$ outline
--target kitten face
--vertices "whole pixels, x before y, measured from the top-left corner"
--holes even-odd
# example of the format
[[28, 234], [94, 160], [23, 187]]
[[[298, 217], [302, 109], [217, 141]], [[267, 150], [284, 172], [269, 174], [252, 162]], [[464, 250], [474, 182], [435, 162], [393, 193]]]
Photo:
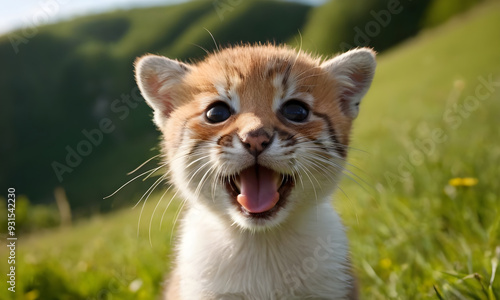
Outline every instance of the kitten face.
[[367, 49], [358, 49], [322, 63], [306, 54], [295, 52], [286, 48], [270, 46], [228, 48], [212, 55], [196, 65], [191, 66], [159, 56], [146, 56], [138, 60], [136, 65], [137, 81], [145, 98], [155, 111], [155, 121], [164, 136], [163, 148], [169, 165], [171, 180], [191, 206], [215, 215], [229, 225], [235, 224], [246, 229], [257, 230], [269, 228], [283, 223], [302, 211], [329, 199], [341, 175], [349, 141], [349, 135], [352, 121], [357, 114], [358, 104], [370, 85], [375, 68], [374, 53]]

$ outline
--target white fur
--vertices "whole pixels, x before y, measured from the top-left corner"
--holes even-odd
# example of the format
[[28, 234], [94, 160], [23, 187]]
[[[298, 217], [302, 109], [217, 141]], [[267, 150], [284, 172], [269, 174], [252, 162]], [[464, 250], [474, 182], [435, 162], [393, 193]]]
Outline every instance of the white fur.
[[347, 239], [342, 225], [338, 216], [326, 200], [319, 207], [291, 216], [285, 224], [271, 231], [257, 232], [242, 230], [236, 226], [228, 226], [202, 209], [190, 208], [187, 212], [181, 227], [181, 238], [178, 250], [178, 264], [181, 277], [181, 299], [246, 299], [250, 300], [273, 299], [345, 299], [353, 280], [349, 275], [347, 258], [348, 254]]
[[[307, 173], [290, 167], [294, 165], [307, 164], [303, 159], [309, 150], [305, 145], [294, 145], [294, 155], [283, 155], [289, 148], [283, 146], [281, 141], [276, 139], [258, 158], [259, 164], [270, 167], [283, 173], [297, 172], [302, 176], [289, 196], [286, 205], [270, 220], [253, 220], [241, 215], [222, 185], [207, 180], [210, 169], [223, 165], [226, 173], [234, 173], [256, 163], [235, 136], [233, 146], [226, 149], [223, 156], [209, 143], [201, 152], [208, 156], [202, 159], [186, 155], [191, 147], [190, 142], [185, 143], [172, 161], [171, 166], [173, 180], [187, 201], [187, 211], [180, 228], [180, 242], [178, 246], [177, 271], [180, 277], [180, 299], [344, 299], [352, 288], [353, 282], [348, 261], [348, 241], [338, 215], [332, 208], [330, 197], [334, 189], [333, 183], [340, 175], [339, 171], [330, 173], [334, 178], [312, 170]], [[190, 132], [186, 131], [184, 140], [189, 141]]]

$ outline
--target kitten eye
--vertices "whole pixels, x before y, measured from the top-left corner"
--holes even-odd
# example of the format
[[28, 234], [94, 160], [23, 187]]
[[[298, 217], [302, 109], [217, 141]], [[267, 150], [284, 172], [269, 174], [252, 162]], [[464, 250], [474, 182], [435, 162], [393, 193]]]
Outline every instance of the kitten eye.
[[296, 100], [293, 100], [286, 102], [283, 106], [281, 110], [281, 114], [286, 118], [289, 120], [296, 122], [302, 122], [306, 120], [309, 114], [309, 111], [306, 105]]
[[231, 112], [229, 107], [226, 103], [222, 102], [216, 102], [210, 106], [206, 112], [206, 116], [207, 120], [211, 123], [218, 123], [222, 122], [226, 120], [231, 116]]

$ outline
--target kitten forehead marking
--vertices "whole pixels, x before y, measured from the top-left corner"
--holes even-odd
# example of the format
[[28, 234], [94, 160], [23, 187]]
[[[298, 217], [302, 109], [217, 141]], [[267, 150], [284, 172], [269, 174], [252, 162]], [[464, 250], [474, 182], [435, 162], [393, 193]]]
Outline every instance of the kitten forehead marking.
[[[273, 47], [261, 49], [248, 49], [242, 53], [241, 49], [228, 49], [214, 55], [198, 65], [198, 69], [201, 74], [205, 74], [210, 68], [210, 78], [205, 75], [201, 76], [195, 72], [185, 80], [199, 86], [206, 87], [213, 86], [219, 97], [230, 101], [230, 106], [239, 114], [234, 126], [244, 132], [255, 129], [262, 126], [269, 131], [274, 127], [272, 123], [281, 124], [275, 115], [286, 100], [297, 99], [303, 101], [313, 108], [316, 96], [334, 98], [334, 95], [324, 95], [311, 93], [319, 76], [323, 78], [323, 82], [330, 80], [326, 73], [319, 68], [319, 61], [305, 54], [297, 54], [287, 49], [273, 48]], [[318, 133], [323, 130], [324, 125], [317, 122], [312, 122], [299, 127], [309, 139], [318, 138]], [[337, 121], [335, 125], [342, 126], [342, 115], [336, 117]], [[347, 138], [341, 142], [348, 143]], [[227, 129], [223, 131], [235, 131]]]

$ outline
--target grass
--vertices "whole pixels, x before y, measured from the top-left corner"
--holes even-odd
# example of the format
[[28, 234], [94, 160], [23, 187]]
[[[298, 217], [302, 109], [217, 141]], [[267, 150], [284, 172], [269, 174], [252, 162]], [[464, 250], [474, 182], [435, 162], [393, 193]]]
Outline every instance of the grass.
[[[353, 260], [360, 280], [363, 299], [500, 299], [500, 279], [492, 280], [499, 257], [500, 235], [500, 145], [498, 141], [500, 134], [500, 86], [481, 90], [488, 95], [476, 103], [472, 98], [484, 78], [500, 82], [500, 3], [491, 2], [435, 30], [424, 32], [414, 39], [383, 54], [379, 59], [379, 67], [371, 90], [362, 104], [360, 117], [356, 122], [350, 159], [356, 182], [346, 178], [341, 185], [343, 192], [337, 194], [335, 204], [349, 230]], [[161, 283], [170, 265], [172, 225], [177, 213], [177, 205], [168, 209], [160, 228], [160, 221], [165, 202], [153, 216], [157, 195], [145, 206], [137, 236], [140, 209], [126, 210], [80, 222], [70, 228], [36, 233], [20, 237], [17, 254], [18, 286], [14, 299], [151, 299], [161, 291]], [[477, 178], [475, 186], [452, 186], [449, 180], [458, 177]], [[1, 259], [0, 270], [6, 270], [6, 259]], [[0, 286], [3, 296], [6, 282], [2, 280]], [[152, 228], [149, 237], [149, 221], [152, 215]], [[6, 251], [2, 246], [1, 257], [5, 257]]]
[[[177, 203], [173, 204], [166, 213], [160, 229], [161, 217], [164, 207], [159, 208], [152, 222], [151, 232], [149, 228], [149, 223], [157, 198], [149, 200], [149, 205], [144, 206], [143, 217], [139, 223], [139, 218], [142, 206], [140, 205], [135, 209], [127, 209], [113, 214], [96, 216], [89, 220], [76, 223], [74, 227], [36, 233], [29, 236], [22, 236], [19, 241], [16, 264], [18, 274], [17, 290], [14, 299], [151, 299], [153, 295], [159, 295], [161, 288], [161, 283], [169, 266], [169, 256], [171, 252], [171, 227], [177, 211]], [[2, 270], [7, 270], [6, 261], [2, 260], [0, 265]], [[2, 280], [0, 290], [6, 291], [6, 282]], [[2, 250], [2, 258], [6, 252]]]
[[[336, 204], [349, 228], [353, 255], [363, 284], [363, 294], [373, 299], [394, 298], [398, 299], [436, 297], [435, 285], [445, 299], [500, 299], [500, 283], [498, 279], [490, 286], [494, 261], [498, 259], [497, 249], [500, 245], [499, 215], [500, 175], [500, 153], [499, 136], [500, 86], [488, 92], [485, 100], [471, 100], [482, 83], [479, 78], [491, 78], [500, 83], [500, 40], [492, 38], [500, 33], [500, 6], [496, 3], [480, 8], [435, 31], [425, 32], [415, 39], [383, 55], [371, 90], [364, 100], [355, 130], [353, 147], [365, 150], [352, 152], [351, 163], [363, 171], [352, 169], [370, 184], [366, 192], [351, 181], [344, 180], [343, 187], [350, 199], [340, 194]], [[473, 177], [478, 179], [478, 185], [470, 187], [454, 187], [449, 185], [449, 180], [457, 177]], [[464, 106], [461, 113], [454, 110], [455, 105]]]

